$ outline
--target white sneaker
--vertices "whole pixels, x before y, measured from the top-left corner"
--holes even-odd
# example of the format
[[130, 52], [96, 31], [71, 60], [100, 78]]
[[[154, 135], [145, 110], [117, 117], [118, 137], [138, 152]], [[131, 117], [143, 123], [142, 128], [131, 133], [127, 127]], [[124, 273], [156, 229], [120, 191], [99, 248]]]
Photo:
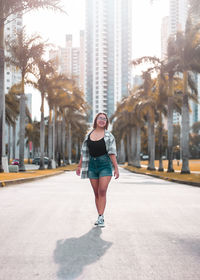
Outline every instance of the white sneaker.
[[104, 216], [102, 215], [98, 217], [98, 227], [105, 227], [104, 220]]
[[93, 224], [100, 227], [105, 227], [104, 220], [104, 216], [103, 215], [99, 215], [97, 221]]
[[97, 221], [93, 224], [97, 226], [98, 224], [98, 218]]

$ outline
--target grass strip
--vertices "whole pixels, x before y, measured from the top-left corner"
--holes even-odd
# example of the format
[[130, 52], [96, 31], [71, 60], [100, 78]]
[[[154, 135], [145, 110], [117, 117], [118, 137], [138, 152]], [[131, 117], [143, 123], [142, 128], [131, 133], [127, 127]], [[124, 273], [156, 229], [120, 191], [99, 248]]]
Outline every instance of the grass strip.
[[147, 170], [146, 168], [138, 168], [124, 164], [122, 167], [132, 172], [138, 173], [141, 174], [152, 175], [159, 178], [171, 181], [176, 181], [182, 183], [194, 183], [195, 186], [200, 186], [200, 174], [196, 173], [186, 174], [182, 174], [178, 172], [172, 172], [174, 173], [168, 172], [164, 172]]
[[7, 181], [10, 181], [20, 179], [32, 178], [44, 176], [49, 175], [53, 175], [61, 172], [62, 171], [73, 171], [76, 169], [76, 165], [69, 165], [61, 167], [54, 169], [36, 170], [28, 170], [24, 172], [12, 173], [0, 173], [0, 182], [3, 187], [5, 185]]

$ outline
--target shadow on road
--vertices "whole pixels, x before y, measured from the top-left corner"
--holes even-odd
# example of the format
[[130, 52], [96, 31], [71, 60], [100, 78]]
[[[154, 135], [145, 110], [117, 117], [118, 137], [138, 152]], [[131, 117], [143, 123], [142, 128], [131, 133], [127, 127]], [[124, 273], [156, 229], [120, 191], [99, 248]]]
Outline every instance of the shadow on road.
[[59, 264], [59, 269], [57, 273], [58, 278], [61, 279], [69, 280], [75, 279], [82, 274], [84, 267], [99, 260], [106, 252], [112, 245], [112, 243], [107, 241], [102, 240], [100, 236], [103, 230], [97, 227], [92, 229], [84, 235], [78, 238], [73, 238], [58, 240], [56, 248], [54, 252], [54, 259], [55, 263]]

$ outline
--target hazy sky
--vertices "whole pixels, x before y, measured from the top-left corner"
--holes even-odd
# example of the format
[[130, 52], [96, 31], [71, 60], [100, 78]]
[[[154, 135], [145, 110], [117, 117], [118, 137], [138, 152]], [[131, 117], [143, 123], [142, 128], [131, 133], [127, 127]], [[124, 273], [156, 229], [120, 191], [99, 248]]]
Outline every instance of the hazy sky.
[[[39, 33], [44, 39], [48, 39], [50, 43], [57, 45], [64, 46], [66, 33], [73, 34], [74, 44], [75, 47], [79, 45], [79, 30], [84, 29], [85, 17], [85, 0], [63, 0], [63, 8], [67, 11], [68, 15], [57, 13], [47, 10], [43, 10], [32, 12], [24, 16], [24, 25], [26, 25], [27, 31], [29, 33]], [[132, 0], [132, 57], [135, 58], [145, 55], [155, 55], [160, 57], [161, 47], [160, 37], [161, 23], [162, 18], [169, 13], [169, 0], [158, 0], [152, 5], [150, 4], [150, 0]], [[38, 98], [34, 94], [33, 103], [33, 116], [38, 116], [39, 113], [38, 108]]]

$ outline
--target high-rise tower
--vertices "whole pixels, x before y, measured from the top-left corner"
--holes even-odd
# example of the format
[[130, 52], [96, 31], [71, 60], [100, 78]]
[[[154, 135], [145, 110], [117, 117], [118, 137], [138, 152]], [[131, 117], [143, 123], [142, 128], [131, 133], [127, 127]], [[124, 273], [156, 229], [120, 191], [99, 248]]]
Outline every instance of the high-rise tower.
[[85, 79], [85, 88], [86, 100], [89, 104], [91, 108], [90, 117], [89, 121], [91, 122], [97, 112], [101, 111], [107, 113], [109, 117], [114, 113], [117, 101], [120, 101], [122, 97], [128, 95], [128, 88], [131, 79], [130, 74], [131, 68], [130, 64], [131, 58], [131, 0], [86, 0], [86, 21], [85, 46], [86, 50]]

